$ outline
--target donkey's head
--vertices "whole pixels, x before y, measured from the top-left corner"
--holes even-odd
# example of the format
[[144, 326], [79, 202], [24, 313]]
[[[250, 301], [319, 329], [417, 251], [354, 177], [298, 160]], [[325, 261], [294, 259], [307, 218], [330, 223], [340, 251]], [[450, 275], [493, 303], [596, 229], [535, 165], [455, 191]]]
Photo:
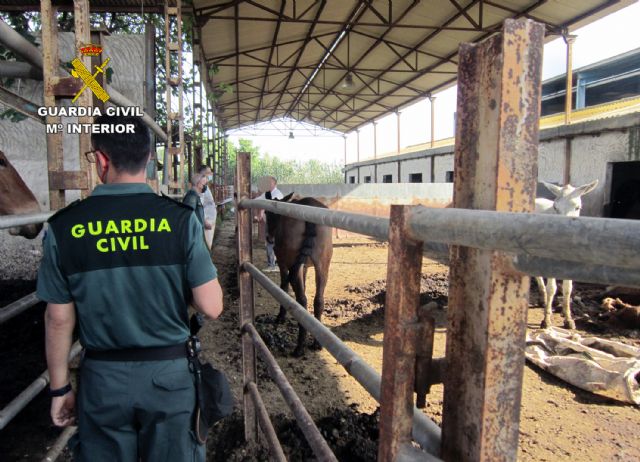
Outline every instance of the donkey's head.
[[[270, 242], [274, 242], [276, 232], [280, 219], [280, 215], [269, 211], [265, 211], [266, 220], [267, 226], [267, 240]], [[280, 200], [275, 198], [271, 199], [271, 193], [267, 192], [265, 195], [266, 199], [283, 202], [290, 202], [294, 194], [293, 192], [284, 197]]]
[[[8, 160], [4, 153], [0, 150], [0, 215], [7, 215], [33, 213], [41, 211], [39, 205], [34, 195], [24, 182], [18, 173]], [[35, 238], [42, 228], [42, 224], [33, 224], [10, 229], [10, 234], [23, 236], [29, 239]]]
[[582, 196], [594, 190], [598, 184], [598, 180], [597, 179], [592, 182], [581, 186], [575, 187], [569, 184], [563, 186], [559, 186], [542, 181], [543, 185], [555, 196], [553, 203], [553, 211], [559, 215], [570, 216], [579, 216], [582, 208]]

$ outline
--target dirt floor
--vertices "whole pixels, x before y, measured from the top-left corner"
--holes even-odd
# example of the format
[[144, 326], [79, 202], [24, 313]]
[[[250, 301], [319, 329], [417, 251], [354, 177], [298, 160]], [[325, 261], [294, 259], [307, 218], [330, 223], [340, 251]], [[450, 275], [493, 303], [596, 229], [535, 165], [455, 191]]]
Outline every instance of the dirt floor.
[[[525, 461], [547, 461], [640, 460], [640, 409], [581, 391], [528, 364], [525, 369], [518, 459]], [[279, 306], [264, 290], [256, 284], [256, 326], [340, 461], [375, 461], [377, 447], [378, 405], [327, 351], [308, 350], [303, 359], [291, 356], [297, 337], [297, 325], [289, 316], [285, 324], [274, 324]], [[334, 239], [334, 250], [328, 286], [325, 294], [326, 306], [323, 322], [350, 347], [380, 372], [382, 361], [383, 308], [387, 255], [387, 244], [353, 236]], [[201, 333], [206, 356], [229, 376], [237, 401], [237, 409], [234, 414], [215, 426], [208, 441], [208, 461], [268, 460], [268, 451], [263, 447], [249, 447], [242, 442], [241, 393], [241, 355], [238, 328], [234, 230], [233, 221], [228, 221], [218, 228], [213, 255], [225, 292], [225, 311], [219, 320], [207, 322]], [[42, 348], [42, 307], [22, 315], [0, 329], [0, 404], [5, 404], [44, 367]], [[41, 395], [0, 434], [0, 461], [40, 460], [59, 432], [48, 423], [48, 399]], [[263, 365], [258, 364], [259, 388], [289, 460], [313, 460], [312, 454], [278, 390], [270, 380]], [[435, 313], [437, 323], [434, 356], [444, 356], [447, 303], [447, 267], [424, 259], [421, 302], [436, 301], [439, 307]], [[577, 325], [584, 335], [585, 330], [640, 346], [640, 331], [613, 329], [597, 320], [600, 287], [576, 284], [574, 304], [584, 319]], [[442, 386], [433, 386], [425, 412], [437, 423], [442, 423]], [[27, 342], [32, 348], [28, 361], [34, 367], [29, 371], [21, 369], [21, 350], [15, 337]], [[253, 260], [259, 268], [266, 262], [263, 243], [255, 240]], [[536, 329], [542, 319], [542, 309], [533, 306], [529, 311], [529, 328]], [[315, 289], [312, 269], [307, 276], [307, 295], [311, 303]], [[5, 297], [3, 290], [1, 307], [21, 295], [15, 292]], [[554, 325], [562, 325], [561, 315], [554, 313]], [[274, 281], [280, 282], [278, 273], [268, 273]], [[537, 294], [532, 292], [532, 301], [538, 302]], [[31, 289], [23, 287], [24, 295]]]

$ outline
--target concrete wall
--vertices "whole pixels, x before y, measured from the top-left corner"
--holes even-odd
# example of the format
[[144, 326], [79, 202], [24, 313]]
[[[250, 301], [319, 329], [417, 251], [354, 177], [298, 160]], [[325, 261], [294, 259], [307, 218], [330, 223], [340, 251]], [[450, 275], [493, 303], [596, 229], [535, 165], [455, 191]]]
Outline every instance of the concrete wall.
[[[49, 209], [47, 170], [47, 158], [45, 126], [30, 118], [16, 123], [0, 118], [0, 148], [7, 156], [9, 160], [35, 195], [43, 211]], [[111, 86], [141, 107], [143, 103], [144, 63], [144, 37], [140, 35], [114, 35], [104, 37], [104, 47], [103, 56], [111, 58], [110, 67], [114, 70]], [[10, 236], [7, 231], [0, 230], [0, 253], [3, 257], [0, 263], [0, 278], [18, 278], [29, 279], [34, 278], [41, 250], [40, 238], [30, 241], [23, 238]], [[36, 106], [43, 106], [43, 83], [39, 81], [17, 79], [10, 88], [14, 92], [33, 102]], [[64, 167], [68, 170], [77, 170], [79, 165], [78, 135], [64, 135]], [[73, 45], [73, 33], [60, 33], [60, 59], [65, 62], [72, 60], [78, 54]], [[79, 191], [66, 192], [67, 202], [79, 198]], [[63, 124], [76, 122], [75, 118], [63, 118]], [[9, 108], [0, 104], [0, 113]], [[63, 105], [71, 105], [70, 100], [63, 100]]]
[[[568, 168], [571, 185], [581, 185], [599, 179], [599, 184], [595, 190], [583, 198], [583, 207], [582, 214], [586, 216], [601, 216], [608, 201], [611, 189], [611, 162], [640, 161], [640, 113], [633, 113], [628, 115], [557, 127], [541, 131], [540, 135], [538, 169], [538, 180], [561, 184]], [[431, 164], [433, 160], [435, 184], [446, 182], [446, 171], [453, 171], [454, 163], [454, 146], [445, 146], [376, 160], [378, 164], [378, 182], [382, 183], [382, 174], [392, 174], [394, 183], [397, 182], [397, 160], [401, 161], [401, 182], [409, 182], [409, 173], [423, 173], [423, 182], [431, 182]], [[348, 175], [353, 175], [359, 165], [361, 172], [372, 167], [373, 160], [346, 166]], [[568, 166], [566, 165], [565, 141], [569, 139], [571, 154]]]
[[279, 185], [278, 187], [285, 195], [292, 192], [303, 197], [312, 196], [325, 203], [331, 209], [368, 214], [389, 217], [390, 204], [405, 204], [414, 205], [419, 204], [431, 207], [444, 207], [452, 201], [453, 188], [451, 183], [410, 183], [376, 184], [372, 183], [356, 185], [345, 184], [309, 185]]

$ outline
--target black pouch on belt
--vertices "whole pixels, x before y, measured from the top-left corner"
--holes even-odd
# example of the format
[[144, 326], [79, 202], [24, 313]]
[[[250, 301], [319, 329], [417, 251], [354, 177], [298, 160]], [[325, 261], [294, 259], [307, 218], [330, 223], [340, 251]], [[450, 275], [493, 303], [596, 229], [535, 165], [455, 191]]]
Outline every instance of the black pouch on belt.
[[189, 360], [192, 371], [195, 375], [196, 391], [196, 411], [194, 417], [194, 432], [200, 444], [205, 443], [209, 429], [218, 421], [232, 413], [235, 402], [227, 379], [224, 373], [215, 368], [208, 362], [201, 362], [199, 358], [200, 342], [196, 336], [191, 336], [188, 344]]

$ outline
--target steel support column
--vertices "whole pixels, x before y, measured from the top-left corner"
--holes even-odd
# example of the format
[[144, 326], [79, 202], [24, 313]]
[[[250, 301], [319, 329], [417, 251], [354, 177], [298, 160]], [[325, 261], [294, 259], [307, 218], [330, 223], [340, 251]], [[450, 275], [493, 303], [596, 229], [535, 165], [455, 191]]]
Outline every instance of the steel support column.
[[345, 185], [347, 182], [347, 136], [345, 135], [343, 135], [344, 145], [344, 179]]
[[572, 56], [572, 46], [578, 36], [566, 34], [562, 36], [566, 44], [566, 84], [565, 107], [565, 124], [569, 124], [571, 122], [571, 118], [573, 93]]
[[373, 142], [374, 158], [374, 168], [373, 183], [377, 183], [378, 182], [377, 177], [377, 122], [373, 121], [373, 138], [374, 144]]
[[434, 96], [429, 96], [430, 106], [430, 147], [432, 148], [434, 147], [435, 137], [435, 101], [436, 97]]
[[[251, 238], [252, 222], [250, 209], [242, 209], [236, 206], [237, 214], [237, 234], [238, 255], [240, 264], [238, 268], [238, 281], [240, 296], [240, 328], [242, 329], [245, 323], [254, 323], [254, 305], [253, 280], [250, 274], [242, 267], [242, 262], [252, 262], [252, 242]], [[254, 344], [249, 333], [243, 330], [241, 345], [242, 345], [243, 385], [243, 409], [245, 438], [247, 442], [256, 442], [258, 430], [258, 418], [254, 403], [249, 393], [248, 384], [257, 383], [256, 354]], [[244, 199], [250, 199], [251, 167], [250, 153], [238, 152], [237, 157], [236, 175], [237, 189], [237, 197], [238, 203]]]
[[[453, 245], [451, 249], [450, 289], [446, 355], [448, 364], [444, 382], [443, 435], [442, 458], [452, 461], [516, 461], [518, 444], [529, 278], [514, 271], [506, 256], [500, 252]], [[454, 190], [454, 207], [517, 212], [533, 211], [536, 184], [542, 54], [544, 26], [529, 20], [505, 20], [502, 32], [478, 44], [463, 44], [460, 48]]]
[[[397, 155], [400, 155], [401, 137], [401, 114], [398, 110], [396, 113], [397, 117]], [[399, 160], [397, 164], [397, 182], [401, 184], [401, 161]]]

